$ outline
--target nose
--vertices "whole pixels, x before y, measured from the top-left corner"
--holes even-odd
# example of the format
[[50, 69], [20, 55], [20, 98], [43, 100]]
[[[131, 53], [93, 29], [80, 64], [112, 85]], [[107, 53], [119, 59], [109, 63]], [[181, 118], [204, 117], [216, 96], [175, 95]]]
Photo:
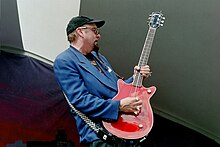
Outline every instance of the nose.
[[97, 33], [96, 38], [101, 38], [101, 36], [102, 35], [98, 34]]

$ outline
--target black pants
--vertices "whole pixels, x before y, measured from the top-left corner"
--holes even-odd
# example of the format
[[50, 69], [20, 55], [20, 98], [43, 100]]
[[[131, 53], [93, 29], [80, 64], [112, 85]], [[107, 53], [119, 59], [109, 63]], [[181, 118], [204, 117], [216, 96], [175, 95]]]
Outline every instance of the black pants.
[[127, 144], [124, 142], [115, 142], [111, 144], [109, 144], [101, 140], [97, 140], [95, 141], [90, 144], [90, 147], [141, 147], [141, 146], [137, 144], [131, 145]]

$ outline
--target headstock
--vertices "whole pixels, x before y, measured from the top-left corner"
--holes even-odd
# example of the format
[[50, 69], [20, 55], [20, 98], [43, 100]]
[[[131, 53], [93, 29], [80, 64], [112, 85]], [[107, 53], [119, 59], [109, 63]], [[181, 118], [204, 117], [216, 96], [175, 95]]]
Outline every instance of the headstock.
[[153, 28], [159, 28], [160, 26], [164, 26], [163, 25], [165, 18], [161, 12], [152, 12], [152, 14], [150, 14], [148, 20], [149, 18], [149, 26]]

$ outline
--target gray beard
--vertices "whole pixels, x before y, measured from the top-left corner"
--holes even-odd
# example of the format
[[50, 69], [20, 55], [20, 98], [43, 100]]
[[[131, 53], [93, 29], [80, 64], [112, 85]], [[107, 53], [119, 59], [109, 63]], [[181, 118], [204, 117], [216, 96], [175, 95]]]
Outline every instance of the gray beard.
[[94, 50], [97, 54], [99, 50], [99, 46], [98, 46], [94, 44], [93, 52]]

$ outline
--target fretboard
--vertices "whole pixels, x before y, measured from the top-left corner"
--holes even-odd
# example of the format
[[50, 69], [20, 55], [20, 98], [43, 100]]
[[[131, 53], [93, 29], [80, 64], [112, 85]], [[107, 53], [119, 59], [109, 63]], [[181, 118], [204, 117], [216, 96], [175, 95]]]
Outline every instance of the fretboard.
[[[138, 64], [139, 67], [146, 65], [147, 65], [151, 49], [153, 43], [154, 35], [155, 37], [156, 28], [154, 28], [150, 27], [148, 31], [147, 36], [145, 40], [145, 42], [143, 48]], [[134, 86], [138, 86], [138, 87], [142, 86], [143, 77], [142, 77], [140, 73], [137, 73], [134, 77], [134, 79], [132, 85]]]

